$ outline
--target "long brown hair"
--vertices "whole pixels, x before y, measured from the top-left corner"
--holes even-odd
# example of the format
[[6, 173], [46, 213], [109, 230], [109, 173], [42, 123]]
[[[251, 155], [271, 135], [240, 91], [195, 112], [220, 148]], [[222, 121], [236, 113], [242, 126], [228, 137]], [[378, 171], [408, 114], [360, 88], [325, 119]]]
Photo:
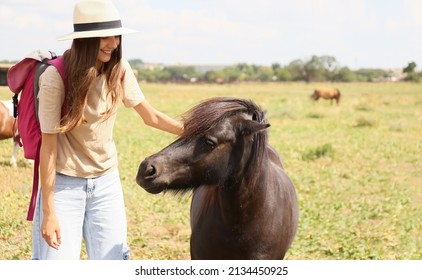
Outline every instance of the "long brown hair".
[[66, 113], [61, 119], [60, 132], [67, 132], [85, 122], [83, 113], [87, 100], [88, 91], [95, 82], [98, 75], [105, 74], [107, 95], [106, 100], [112, 102], [108, 103], [105, 112], [101, 112], [102, 116], [102, 120], [106, 120], [117, 108], [121, 90], [121, 86], [119, 78], [121, 71], [120, 61], [122, 57], [121, 36], [120, 37], [120, 43], [117, 48], [113, 52], [110, 61], [105, 63], [97, 70], [96, 66], [100, 43], [100, 38], [88, 38], [74, 39], [71, 48], [64, 53], [64, 60], [66, 76], [65, 87], [66, 91], [64, 109]]

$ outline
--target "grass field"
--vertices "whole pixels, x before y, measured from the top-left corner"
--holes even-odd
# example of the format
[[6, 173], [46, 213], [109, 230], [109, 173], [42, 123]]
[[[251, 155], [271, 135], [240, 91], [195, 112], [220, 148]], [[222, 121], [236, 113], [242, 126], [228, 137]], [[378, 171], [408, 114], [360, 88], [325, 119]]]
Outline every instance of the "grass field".
[[[287, 255], [287, 259], [422, 259], [421, 229], [422, 201], [422, 84], [386, 83], [335, 84], [343, 92], [340, 106], [330, 105], [329, 101], [321, 100], [317, 104], [310, 101], [309, 96], [314, 88], [323, 84], [286, 83], [280, 84], [253, 84], [214, 85], [173, 85], [144, 84], [142, 88], [149, 101], [158, 109], [176, 118], [202, 99], [214, 96], [233, 96], [252, 99], [265, 109], [270, 123], [270, 143], [278, 150], [284, 161], [288, 173], [296, 187], [299, 201], [300, 217], [298, 232], [292, 247]], [[128, 218], [128, 235], [132, 259], [189, 259], [189, 216], [190, 196], [152, 195], [145, 192], [134, 182], [138, 167], [143, 158], [161, 149], [173, 140], [174, 136], [147, 127], [136, 116], [134, 111], [122, 108], [119, 114], [115, 129], [115, 139], [119, 152], [119, 167], [123, 184]], [[0, 141], [0, 259], [31, 259], [31, 223], [25, 220], [31, 187], [32, 169], [23, 158], [23, 152], [19, 153], [18, 168], [12, 168], [8, 165], [12, 149], [12, 140]], [[6, 87], [0, 87], [0, 99], [8, 99], [11, 95]]]

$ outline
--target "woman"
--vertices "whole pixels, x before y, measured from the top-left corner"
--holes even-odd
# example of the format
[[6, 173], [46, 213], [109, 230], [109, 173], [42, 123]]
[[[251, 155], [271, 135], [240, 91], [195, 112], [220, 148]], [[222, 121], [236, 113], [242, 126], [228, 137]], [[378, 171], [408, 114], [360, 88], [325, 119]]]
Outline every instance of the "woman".
[[80, 259], [82, 237], [84, 239], [89, 259], [129, 259], [129, 253], [126, 239], [127, 231], [126, 218], [122, 190], [117, 165], [117, 154], [112, 132], [120, 100], [127, 107], [133, 107], [147, 125], [175, 134], [181, 134], [183, 130], [182, 124], [153, 108], [145, 98], [127, 61], [122, 56], [122, 35], [135, 31], [121, 27], [120, 16], [111, 1], [93, 0], [78, 1], [74, 10], [74, 32], [57, 39], [61, 40], [74, 39], [71, 48], [63, 54], [66, 78], [62, 80], [56, 68], [50, 66], [40, 77], [39, 106], [39, 115], [42, 134], [42, 142], [40, 156], [40, 169], [41, 191], [38, 197], [34, 220], [33, 239], [33, 259]]

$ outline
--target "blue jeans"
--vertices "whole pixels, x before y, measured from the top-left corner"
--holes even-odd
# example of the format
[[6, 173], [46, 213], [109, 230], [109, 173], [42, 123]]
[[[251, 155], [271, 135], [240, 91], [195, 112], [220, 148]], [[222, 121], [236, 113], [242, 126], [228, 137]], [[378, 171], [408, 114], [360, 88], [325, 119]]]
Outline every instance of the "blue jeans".
[[43, 216], [42, 210], [41, 191], [38, 192], [37, 202], [34, 216], [32, 237], [33, 241], [33, 259], [49, 260], [66, 259], [80, 259], [82, 241], [83, 237], [89, 259], [102, 260], [111, 259], [120, 260], [129, 259], [129, 249], [127, 245], [127, 223], [122, 188], [118, 171], [114, 171], [108, 174], [96, 178], [88, 179], [68, 176], [61, 174], [56, 174], [56, 178], [54, 190], [54, 202], [55, 212], [58, 219], [61, 233], [61, 244], [58, 250], [50, 247], [42, 237], [40, 230]]

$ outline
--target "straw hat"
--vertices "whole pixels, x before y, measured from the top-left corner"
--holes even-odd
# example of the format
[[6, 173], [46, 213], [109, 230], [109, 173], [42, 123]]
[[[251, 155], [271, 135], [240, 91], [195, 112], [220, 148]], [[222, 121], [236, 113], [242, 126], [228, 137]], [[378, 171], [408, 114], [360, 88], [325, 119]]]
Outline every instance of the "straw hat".
[[57, 40], [66, 40], [79, 38], [102, 37], [114, 36], [119, 35], [137, 32], [138, 31], [122, 27], [120, 15], [111, 1], [105, 0], [80, 0], [75, 5], [73, 14], [74, 32], [58, 37]]

